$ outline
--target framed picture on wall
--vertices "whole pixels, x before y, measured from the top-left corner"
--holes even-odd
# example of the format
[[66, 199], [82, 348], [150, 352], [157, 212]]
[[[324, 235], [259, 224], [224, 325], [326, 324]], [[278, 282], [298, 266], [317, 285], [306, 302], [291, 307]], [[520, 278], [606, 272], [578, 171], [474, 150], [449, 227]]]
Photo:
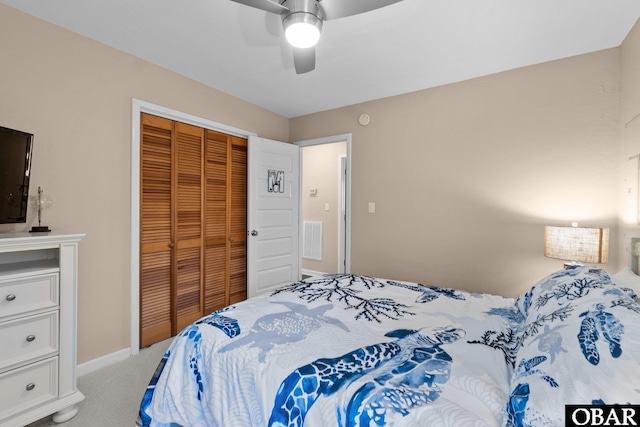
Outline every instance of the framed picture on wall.
[[285, 178], [284, 177], [284, 171], [268, 170], [268, 192], [273, 193], [284, 193]]

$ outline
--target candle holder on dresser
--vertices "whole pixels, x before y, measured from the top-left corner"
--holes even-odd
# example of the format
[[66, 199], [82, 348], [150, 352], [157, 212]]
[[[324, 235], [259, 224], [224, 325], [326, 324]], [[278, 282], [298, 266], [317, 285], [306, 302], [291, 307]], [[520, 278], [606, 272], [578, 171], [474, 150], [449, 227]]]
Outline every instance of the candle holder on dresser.
[[38, 192], [37, 196], [31, 196], [30, 201], [31, 207], [36, 209], [38, 213], [38, 226], [33, 226], [29, 232], [36, 233], [49, 232], [51, 231], [48, 226], [42, 226], [41, 219], [42, 211], [50, 207], [52, 203], [51, 197], [43, 194], [43, 190], [38, 186]]

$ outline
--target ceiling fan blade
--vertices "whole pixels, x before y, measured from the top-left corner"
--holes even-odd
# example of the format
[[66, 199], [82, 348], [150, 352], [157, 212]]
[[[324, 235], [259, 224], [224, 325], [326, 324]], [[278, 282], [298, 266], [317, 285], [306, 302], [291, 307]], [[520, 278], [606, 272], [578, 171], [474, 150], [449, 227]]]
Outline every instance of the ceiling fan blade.
[[336, 19], [366, 12], [387, 6], [398, 2], [402, 0], [320, 0], [320, 5], [324, 13], [325, 20]]
[[293, 48], [294, 66], [297, 74], [303, 74], [311, 71], [315, 69], [315, 47], [308, 48]]
[[244, 5], [245, 5], [276, 14], [280, 14], [284, 12], [288, 12], [289, 10], [287, 7], [283, 6], [276, 2], [269, 0], [230, 0]]

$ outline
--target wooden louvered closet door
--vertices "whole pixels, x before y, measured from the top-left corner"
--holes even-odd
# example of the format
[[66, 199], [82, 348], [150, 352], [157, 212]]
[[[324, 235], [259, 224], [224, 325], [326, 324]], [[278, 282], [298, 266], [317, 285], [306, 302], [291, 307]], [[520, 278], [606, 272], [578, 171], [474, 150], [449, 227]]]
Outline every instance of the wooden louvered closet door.
[[230, 247], [229, 256], [230, 260], [229, 283], [229, 304], [245, 300], [247, 296], [247, 237], [248, 233], [247, 222], [247, 191], [248, 141], [242, 138], [230, 137], [231, 156], [230, 181], [231, 197], [228, 222]]
[[206, 247], [205, 251], [206, 267], [204, 292], [205, 296], [205, 312], [211, 312], [232, 303], [244, 300], [247, 296], [246, 254], [247, 248], [246, 198], [247, 156], [247, 140], [210, 130], [206, 130]]
[[173, 121], [144, 114], [141, 118], [140, 217], [140, 342], [143, 347], [172, 336], [172, 249], [173, 245], [172, 208], [172, 161]]
[[194, 126], [146, 114], [141, 114], [141, 174], [140, 293], [140, 344], [146, 346], [175, 335], [184, 327], [202, 316], [227, 305], [246, 299], [246, 257], [247, 229], [246, 218], [247, 140]]
[[176, 316], [175, 327], [172, 336], [189, 324], [203, 316], [203, 308], [201, 302], [202, 284], [203, 230], [203, 164], [204, 130], [198, 127], [181, 123], [175, 122], [174, 192], [175, 206], [174, 224], [176, 248], [174, 297]]

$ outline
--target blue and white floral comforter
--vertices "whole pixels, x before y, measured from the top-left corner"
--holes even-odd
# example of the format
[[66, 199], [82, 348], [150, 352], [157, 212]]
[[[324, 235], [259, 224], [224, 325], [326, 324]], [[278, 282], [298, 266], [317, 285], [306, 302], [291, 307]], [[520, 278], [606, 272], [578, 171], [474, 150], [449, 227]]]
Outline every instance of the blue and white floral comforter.
[[330, 275], [309, 279], [283, 288], [268, 296], [254, 298], [215, 312], [190, 325], [177, 336], [163, 358], [143, 398], [138, 424], [142, 426], [307, 426], [549, 426], [564, 425], [564, 403], [640, 403], [640, 306], [604, 270], [574, 267], [547, 277], [518, 299], [351, 275]]

